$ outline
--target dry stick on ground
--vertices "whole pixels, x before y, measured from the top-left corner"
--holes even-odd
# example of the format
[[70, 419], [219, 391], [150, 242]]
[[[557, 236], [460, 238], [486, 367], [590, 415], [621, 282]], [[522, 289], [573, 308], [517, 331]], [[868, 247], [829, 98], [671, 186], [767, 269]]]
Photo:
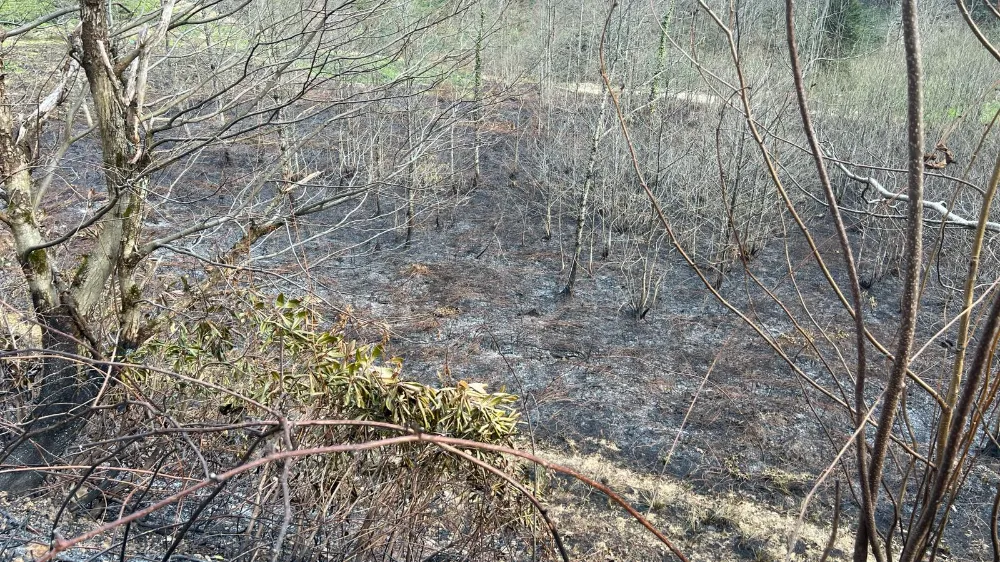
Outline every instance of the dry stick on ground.
[[[661, 472], [661, 477], [671, 459], [675, 449], [679, 442], [687, 422], [703, 389], [715, 367], [719, 358], [728, 347], [730, 337], [727, 337], [719, 349], [708, 368], [698, 387], [692, 397], [691, 402], [677, 430], [677, 433], [663, 461], [664, 468]], [[656, 503], [651, 501], [650, 504]]]
[[[839, 361], [845, 372], [849, 373], [850, 369], [846, 359], [837, 344], [826, 329], [817, 320], [799, 286], [795, 272], [797, 268], [793, 265], [789, 246], [786, 242], [783, 246], [788, 277], [795, 292], [797, 302], [816, 331], [821, 334], [827, 344], [833, 348]], [[807, 334], [807, 339], [812, 349], [823, 366], [833, 379], [842, 398], [846, 402], [850, 402], [847, 393], [831, 362], [820, 351], [811, 334]], [[784, 217], [782, 215], [782, 236], [787, 239], [788, 231]]]
[[[669, 449], [662, 462], [663, 466], [660, 472], [660, 477], [663, 477], [672, 458], [674, 452], [683, 434], [684, 429], [701, 393], [716, 365], [718, 360], [727, 349], [731, 338], [727, 336], [712, 361], [694, 394], [682, 420], [677, 430], [677, 433]], [[650, 506], [655, 505], [658, 499], [659, 489], [656, 489], [649, 503]]]
[[52, 523], [50, 534], [50, 540], [54, 539], [57, 528], [64, 512], [71, 501], [76, 501], [78, 491], [81, 489], [91, 475], [104, 463], [116, 457], [125, 451], [129, 447], [139, 439], [133, 437], [120, 445], [107, 455], [93, 462], [74, 486], [71, 487], [57, 511]]
[[[175, 450], [163, 454], [157, 464], [152, 474], [149, 478], [147, 484], [139, 495], [132, 504], [133, 509], [141, 503], [152, 488], [156, 479], [167, 460], [177, 450]], [[125, 562], [126, 552], [131, 530], [131, 524], [125, 526], [122, 534], [121, 547], [119, 555], [119, 562]], [[131, 493], [123, 502], [118, 517], [122, 516], [127, 508], [132, 495]]]
[[[536, 408], [538, 408], [538, 402], [535, 394], [526, 392], [525, 386], [515, 370], [509, 359], [503, 350], [496, 336], [492, 331], [486, 330], [503, 361], [508, 371], [518, 386], [518, 392], [522, 401], [526, 401], [529, 396], [534, 403]], [[536, 454], [535, 424], [532, 419], [530, 411], [526, 403], [523, 410], [528, 431], [529, 444], [531, 449], [532, 454]], [[537, 495], [539, 489], [539, 484], [540, 478], [536, 468], [534, 483], [534, 490]]]
[[[834, 350], [845, 372], [850, 373], [850, 368], [838, 346], [827, 330], [819, 324], [812, 312], [797, 282], [793, 267], [788, 244], [784, 244], [785, 262], [789, 272], [789, 276], [795, 291], [800, 306], [812, 324]], [[835, 382], [845, 401], [849, 401], [842, 383], [831, 365], [812, 340], [811, 334], [808, 339], [817, 356]], [[816, 409], [803, 386], [803, 397], [814, 417], [826, 436], [832, 447], [836, 447], [836, 441]], [[845, 462], [841, 461], [841, 466], [845, 476], [850, 484], [852, 470]], [[859, 506], [861, 501], [853, 486], [849, 484], [848, 491]], [[915, 463], [919, 459], [926, 463], [926, 459], [921, 459], [913, 451], [911, 463]], [[787, 236], [787, 227], [782, 219], [783, 233]], [[839, 488], [839, 479], [837, 483]]]

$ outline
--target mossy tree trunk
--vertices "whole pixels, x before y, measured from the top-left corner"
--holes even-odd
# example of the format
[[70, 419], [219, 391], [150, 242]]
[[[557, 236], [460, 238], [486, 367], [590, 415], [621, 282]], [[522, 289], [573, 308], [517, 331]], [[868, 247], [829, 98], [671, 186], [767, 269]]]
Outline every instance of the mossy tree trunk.
[[[149, 142], [140, 124], [150, 49], [164, 37], [174, 2], [165, 2], [159, 27], [132, 52], [117, 54], [110, 38], [107, 5], [103, 0], [80, 0], [80, 31], [71, 38], [71, 53], [63, 67], [59, 85], [42, 102], [34, 114], [16, 124], [2, 75], [0, 79], [0, 169], [7, 189], [6, 206], [0, 219], [13, 236], [15, 249], [32, 301], [33, 313], [41, 329], [46, 358], [42, 359], [43, 382], [37, 401], [19, 433], [7, 436], [0, 457], [0, 462], [25, 468], [0, 474], [0, 489], [17, 493], [39, 486], [45, 474], [33, 468], [59, 463], [85, 423], [103, 378], [102, 371], [73, 358], [101, 359], [106, 349], [118, 354], [138, 345], [140, 289], [135, 276], [143, 254], [138, 244], [145, 207], [146, 181], [143, 172], [150, 162], [145, 148]], [[69, 279], [60, 276], [52, 249], [64, 240], [46, 240], [38, 218], [38, 187], [31, 173], [37, 164], [38, 135], [45, 120], [69, 97], [81, 66], [85, 73], [100, 135], [108, 203], [103, 229], [86, 253], [77, 256]], [[100, 305], [108, 305], [108, 298], [117, 300], [118, 328], [113, 336], [114, 345], [96, 340], [85, 319]], [[114, 276], [117, 296], [107, 293], [108, 281]]]

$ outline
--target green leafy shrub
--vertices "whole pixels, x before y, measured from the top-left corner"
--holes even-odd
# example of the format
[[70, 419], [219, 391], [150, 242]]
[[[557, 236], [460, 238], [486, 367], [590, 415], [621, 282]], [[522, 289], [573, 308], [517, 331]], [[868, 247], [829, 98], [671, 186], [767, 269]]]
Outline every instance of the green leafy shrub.
[[[259, 456], [291, 447], [304, 450], [333, 445], [359, 444], [401, 434], [379, 427], [336, 424], [336, 420], [368, 420], [492, 444], [513, 445], [519, 417], [512, 407], [517, 397], [503, 392], [489, 392], [483, 384], [462, 381], [442, 389], [402, 378], [402, 360], [387, 356], [384, 343], [360, 343], [348, 335], [356, 328], [347, 313], [327, 322], [308, 301], [280, 295], [272, 300], [245, 289], [201, 293], [186, 284], [164, 308], [170, 310], [153, 337], [128, 358], [131, 364], [162, 367], [175, 374], [138, 367], [123, 373], [119, 393], [142, 396], [176, 425], [222, 428], [236, 420], [269, 420], [274, 428], [275, 410], [291, 422], [289, 434], [271, 433], [266, 447], [257, 447], [252, 433], [224, 430], [200, 433], [195, 447], [213, 471], [222, 472], [246, 455]], [[427, 554], [411, 547], [432, 536], [472, 559], [496, 559], [502, 552], [527, 552], [538, 540], [540, 528], [529, 503], [509, 482], [526, 479], [520, 465], [499, 454], [467, 449], [485, 468], [429, 443], [398, 443], [340, 453], [302, 456], [289, 465], [267, 463], [237, 492], [260, 513], [245, 533], [260, 544], [271, 544], [284, 512], [283, 494], [276, 493], [274, 483], [287, 475], [288, 501], [295, 518], [285, 549], [297, 560], [314, 560], [319, 552], [336, 559], [370, 559], [373, 552], [389, 553], [397, 560], [423, 560]], [[193, 456], [187, 461], [195, 468], [202, 462]], [[184, 442], [177, 450], [185, 451], [193, 445]]]
[[[327, 326], [321, 316], [303, 300], [279, 295], [272, 303], [254, 294], [241, 295], [242, 306], [230, 307], [231, 295], [209, 305], [201, 318], [175, 318], [169, 321], [164, 337], [150, 340], [138, 353], [147, 357], [157, 356], [174, 371], [234, 391], [270, 408], [289, 409], [314, 419], [337, 418], [387, 422], [434, 433], [497, 444], [508, 444], [517, 432], [518, 414], [511, 407], [517, 397], [504, 392], [489, 392], [483, 384], [461, 381], [453, 387], [438, 388], [401, 378], [402, 359], [386, 357], [384, 344], [363, 344], [346, 337], [347, 316]], [[197, 393], [205, 389], [187, 389]]]

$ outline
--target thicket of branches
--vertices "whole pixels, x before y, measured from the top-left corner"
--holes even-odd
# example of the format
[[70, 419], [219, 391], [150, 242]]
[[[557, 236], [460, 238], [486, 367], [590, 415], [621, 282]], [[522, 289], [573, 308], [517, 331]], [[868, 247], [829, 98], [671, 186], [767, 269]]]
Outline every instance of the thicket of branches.
[[[993, 295], [1000, 269], [991, 243], [1000, 227], [991, 207], [1000, 176], [992, 74], [1000, 58], [978, 6], [923, 5], [907, 0], [898, 8], [853, 2], [715, 3], [704, 0], [606, 3], [545, 0], [529, 7], [488, 0], [346, 2], [229, 0], [4, 3], [0, 82], [0, 161], [8, 279], [22, 287], [3, 299], [7, 344], [3, 359], [3, 443], [0, 488], [13, 494], [63, 487], [64, 506], [106, 522], [68, 541], [55, 534], [46, 560], [81, 541], [107, 537], [122, 554], [150, 536], [168, 536], [164, 559], [193, 541], [230, 559], [425, 559], [444, 553], [471, 559], [541, 559], [568, 554], [521, 463], [532, 463], [586, 478], [517, 450], [515, 397], [466, 380], [445, 389], [408, 381], [398, 361], [384, 357], [379, 329], [312, 294], [323, 266], [358, 254], [418, 244], [421, 230], [467, 203], [473, 189], [495, 189], [530, 209], [563, 254], [562, 294], [577, 295], [596, 262], [618, 268], [623, 305], [640, 321], [664, 298], [663, 279], [673, 268], [690, 268], [710, 293], [770, 346], [804, 387], [802, 402], [830, 438], [831, 462], [815, 489], [841, 478], [859, 515], [854, 560], [923, 559], [948, 534], [949, 512], [997, 421], [995, 359], [1000, 300]], [[754, 311], [766, 303], [806, 343], [819, 376]], [[877, 288], [890, 287], [899, 310], [895, 331], [873, 331], [867, 322]], [[791, 290], [762, 282], [764, 255], [782, 255]], [[828, 297], [812, 302], [796, 289], [803, 266], [826, 281]], [[497, 170], [483, 162], [485, 146], [509, 156]], [[935, 339], [948, 342], [944, 357], [926, 352]], [[682, 560], [681, 551], [623, 503]], [[989, 535], [999, 552], [995, 509]]]

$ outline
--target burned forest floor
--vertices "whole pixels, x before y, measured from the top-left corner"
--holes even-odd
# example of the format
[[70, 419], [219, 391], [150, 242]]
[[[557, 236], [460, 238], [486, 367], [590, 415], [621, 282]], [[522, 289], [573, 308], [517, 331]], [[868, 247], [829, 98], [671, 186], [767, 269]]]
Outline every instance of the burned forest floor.
[[[750, 327], [709, 293], [701, 279], [665, 246], [654, 277], [659, 278], [656, 302], [639, 318], [629, 300], [636, 281], [616, 256], [600, 257], [600, 235], [588, 231], [581, 275], [571, 296], [564, 293], [572, 253], [575, 209], [573, 196], [553, 205], [527, 179], [530, 172], [513, 168], [511, 149], [516, 133], [489, 135], [483, 151], [483, 178], [474, 186], [465, 172], [458, 186], [422, 195], [411, 241], [405, 241], [405, 198], [392, 188], [358, 203], [303, 218], [252, 249], [253, 265], [278, 293], [312, 293], [359, 320], [365, 338], [388, 334], [389, 353], [402, 358], [404, 377], [441, 385], [478, 381], [516, 395], [523, 422], [519, 447], [592, 476], [621, 493], [694, 560], [819, 560], [834, 527], [833, 482], [842, 480], [843, 512], [829, 559], [848, 560], [857, 513], [842, 468], [835, 469], [818, 488], [799, 524], [803, 503], [852, 434], [846, 411], [812, 384], [848, 401], [854, 382], [832, 378], [822, 365], [833, 356], [853, 365], [853, 335], [850, 322], [797, 231], [776, 232], [746, 266], [736, 265], [720, 278], [719, 293], [756, 321], [812, 381], [797, 375]], [[669, 560], [669, 555], [655, 539], [599, 493], [563, 477], [536, 474], [534, 482], [577, 560]], [[253, 149], [236, 144], [207, 154], [189, 176], [203, 181], [181, 181], [168, 199], [155, 200], [148, 236], [179, 225], [216, 204], [222, 214], [233, 201], [224, 189], [214, 191], [223, 157], [237, 171]], [[954, 509], [951, 531], [938, 559], [985, 560], [991, 556], [987, 523], [1000, 463], [983, 454]], [[866, 289], [868, 327], [888, 345], [895, 337], [899, 280], [889, 274]], [[943, 326], [947, 301], [929, 291], [921, 319], [919, 346]], [[937, 388], [948, 363], [948, 349], [933, 342], [915, 367]], [[928, 431], [930, 399], [911, 384], [907, 404], [915, 431]], [[828, 256], [837, 256], [836, 242], [820, 206], [814, 212], [818, 243]], [[101, 182], [98, 171], [77, 168], [69, 200]], [[882, 387], [890, 364], [881, 356], [870, 362], [873, 398]], [[47, 217], [54, 232], [74, 223], [80, 210], [69, 206]], [[157, 274], [199, 265], [189, 256], [168, 256]], [[96, 147], [80, 142], [68, 156], [83, 162]], [[761, 286], [772, 292], [797, 319], [810, 318], [797, 326]], [[834, 277], [846, 287], [842, 264], [831, 260]], [[226, 240], [200, 240], [206, 254]], [[881, 525], [890, 522], [893, 513], [885, 505], [878, 515]]]
[[[797, 523], [805, 500], [852, 433], [843, 409], [804, 381], [736, 315], [720, 304], [676, 253], [664, 251], [657, 302], [640, 320], [629, 302], [629, 284], [620, 261], [600, 258], [594, 248], [584, 248], [585, 269], [571, 296], [564, 293], [573, 241], [572, 203], [568, 203], [546, 233], [545, 201], [519, 186], [502, 151], [484, 158], [485, 181], [421, 215], [410, 244], [404, 242], [399, 215], [383, 224], [382, 233], [366, 238], [345, 231], [321, 242], [332, 256], [338, 246], [353, 250], [312, 267], [308, 279], [298, 279], [332, 302], [340, 303], [389, 332], [391, 353], [403, 358], [405, 375], [430, 383], [482, 382], [518, 395], [524, 423], [522, 447], [596, 477], [621, 492], [695, 560], [819, 560], [832, 531], [834, 481], [846, 478], [842, 469], [833, 470], [810, 500], [801, 524]], [[853, 337], [850, 323], [797, 231], [776, 235], [748, 265], [751, 277], [738, 265], [725, 275], [719, 293], [756, 320], [815, 383], [848, 401], [854, 381], [830, 378], [809, 342], [853, 365]], [[577, 557], [584, 560], [650, 560], [668, 556], [653, 538], [598, 493], [556, 476], [541, 488]], [[955, 531], [941, 548], [940, 559], [973, 560], [990, 558], [987, 518], [1000, 464], [983, 454], [954, 510]], [[898, 323], [899, 279], [890, 275], [867, 287], [865, 315], [869, 328], [890, 345]], [[829, 559], [849, 559], [856, 513], [845, 482], [842, 519]], [[921, 346], [943, 325], [947, 303], [929, 291], [921, 319]], [[907, 403], [916, 431], [929, 427], [930, 399], [912, 384]], [[933, 341], [919, 362], [922, 373], [946, 372], [947, 348]], [[883, 386], [890, 363], [881, 356], [869, 363], [874, 397]], [[816, 220], [820, 248], [829, 256], [837, 256], [836, 238], [822, 220]], [[766, 296], [756, 281], [774, 293], [797, 318], [813, 318], [798, 330], [781, 306]], [[846, 288], [842, 264], [830, 262], [836, 278]], [[877, 514], [884, 525], [893, 517], [888, 507]]]

